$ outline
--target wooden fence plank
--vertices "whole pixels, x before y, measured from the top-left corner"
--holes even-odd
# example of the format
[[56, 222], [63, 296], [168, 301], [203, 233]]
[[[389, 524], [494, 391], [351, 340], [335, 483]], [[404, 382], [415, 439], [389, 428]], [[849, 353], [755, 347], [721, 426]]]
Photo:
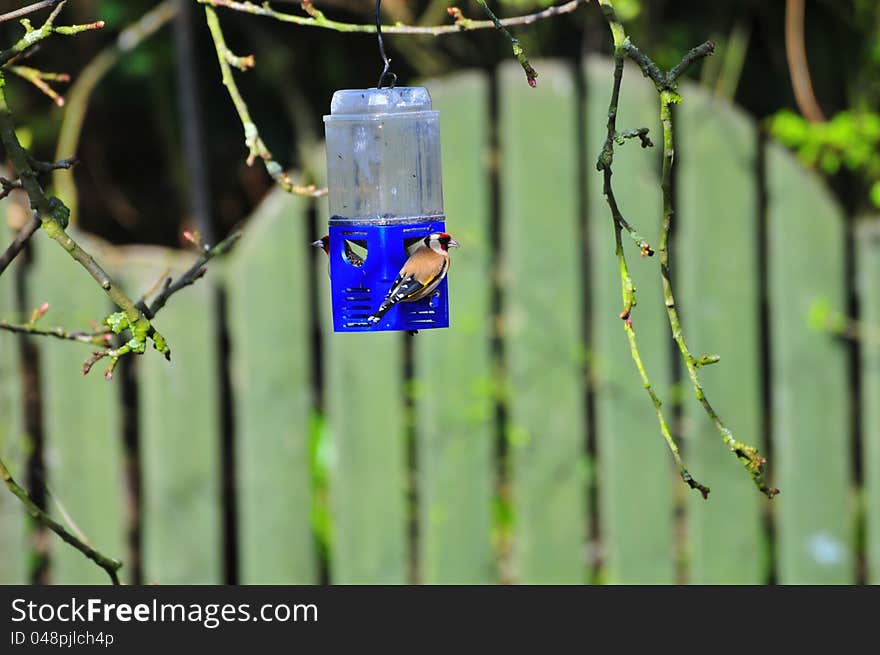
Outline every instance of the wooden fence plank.
[[[612, 221], [602, 190], [602, 176], [593, 165], [605, 139], [605, 126], [614, 65], [607, 59], [590, 59], [586, 60], [587, 98], [587, 174], [592, 296], [592, 345], [590, 362], [594, 387], [599, 464], [598, 493], [604, 555], [603, 581], [615, 583], [670, 583], [674, 581], [673, 526], [673, 484], [674, 466], [658, 425], [655, 410], [643, 387], [630, 354], [629, 345], [620, 320], [621, 298], [619, 270], [615, 253]], [[667, 420], [672, 420], [670, 356], [671, 341], [661, 290], [657, 258], [640, 258], [637, 247], [624, 235], [630, 271], [639, 294], [633, 318], [641, 354], [655, 389], [666, 404]], [[615, 194], [623, 212], [656, 248], [661, 211], [657, 152], [643, 150], [632, 142], [616, 149], [613, 169]], [[636, 68], [626, 67], [617, 118], [619, 130], [648, 126], [655, 142], [660, 141], [656, 93]]]
[[861, 313], [860, 320], [863, 327], [861, 339], [862, 401], [862, 422], [864, 477], [863, 495], [865, 506], [867, 529], [867, 581], [871, 584], [880, 584], [880, 401], [880, 309], [880, 221], [876, 218], [861, 223], [856, 234], [857, 268], [857, 281]]
[[447, 228], [463, 246], [452, 254], [454, 261], [450, 277], [451, 327], [447, 330], [425, 331], [415, 339], [416, 400], [418, 441], [419, 557], [422, 583], [486, 584], [495, 580], [491, 550], [494, 392], [490, 346], [490, 300], [489, 183], [486, 169], [488, 126], [488, 90], [486, 77], [480, 73], [466, 73], [427, 83], [435, 109], [440, 110], [443, 139], [444, 182]]
[[[409, 564], [407, 544], [406, 467], [402, 343], [400, 333], [333, 333], [326, 259], [318, 262], [318, 277], [321, 286], [320, 303], [324, 336], [325, 406], [328, 437], [328, 476], [331, 536], [329, 569], [331, 582], [335, 584], [404, 584]], [[327, 201], [318, 201], [319, 237], [327, 231]], [[322, 172], [326, 170], [322, 151], [314, 168]]]
[[[215, 290], [210, 271], [207, 277], [174, 298], [153, 323], [167, 339], [172, 350], [172, 361], [168, 362], [150, 347], [139, 362], [141, 466], [144, 490], [143, 531], [144, 581], [165, 584], [222, 583], [222, 551], [219, 412], [218, 353], [215, 331]], [[137, 262], [131, 255], [128, 264], [132, 293], [136, 295], [154, 284], [167, 266], [175, 275], [190, 265], [194, 256], [149, 248]]]
[[[22, 420], [22, 398], [19, 376], [18, 336], [8, 333], [0, 334], [0, 456], [20, 483], [24, 482], [24, 461], [25, 445]], [[23, 584], [27, 581], [26, 565], [27, 549], [26, 525], [27, 515], [22, 505], [5, 487], [0, 487], [0, 576], [0, 585]], [[16, 265], [12, 264], [0, 278], [0, 320], [15, 322], [21, 319], [16, 310], [14, 282]], [[10, 238], [3, 238], [3, 244], [11, 241], [13, 232], [6, 229], [6, 203], [0, 203], [0, 233]]]
[[[122, 448], [118, 382], [105, 381], [101, 363], [87, 376], [82, 375], [82, 366], [95, 347], [47, 338], [39, 341], [45, 434], [45, 458], [48, 479], [50, 512], [60, 523], [66, 523], [65, 513], [87, 539], [108, 556], [125, 560], [123, 517]], [[70, 330], [91, 330], [90, 322], [99, 323], [112, 310], [107, 297], [84, 270], [55, 243], [38, 234], [32, 242], [36, 251], [36, 268], [29, 281], [29, 307], [38, 307], [45, 301], [51, 306], [47, 314], [40, 322], [46, 327], [62, 326]], [[62, 584], [107, 584], [107, 574], [78, 552], [51, 535], [52, 582]], [[101, 261], [104, 248], [82, 233], [74, 236]]]
[[783, 583], [847, 583], [853, 580], [851, 482], [849, 473], [850, 451], [847, 356], [845, 343], [830, 334], [810, 325], [810, 314], [820, 302], [833, 311], [845, 313], [844, 224], [840, 209], [819, 180], [800, 166], [793, 156], [772, 144], [767, 153], [768, 195], [768, 260], [772, 375], [773, 469], [782, 492], [774, 501], [779, 579]]
[[276, 190], [270, 194], [249, 221], [229, 264], [229, 323], [232, 333], [233, 376], [236, 428], [236, 451], [241, 580], [244, 584], [307, 584], [316, 582], [315, 552], [311, 526], [311, 481], [309, 465], [308, 440], [311, 405], [311, 368], [306, 266], [310, 262], [305, 256], [307, 200]]
[[[722, 355], [720, 364], [703, 369], [700, 374], [709, 398], [739, 439], [763, 449], [762, 436], [759, 267], [757, 246], [759, 237], [755, 126], [752, 119], [690, 84], [678, 113], [678, 142], [677, 147], [679, 211], [675, 278], [679, 281], [679, 304], [688, 344], [694, 353], [712, 352]], [[701, 584], [756, 584], [767, 580], [760, 510], [764, 502], [688, 388], [684, 390], [683, 452], [692, 473], [713, 490], [707, 503], [697, 494], [688, 494], [687, 507], [690, 559], [689, 582]]]
[[502, 213], [506, 357], [509, 369], [507, 438], [510, 445], [515, 521], [515, 581], [522, 583], [583, 583], [586, 579], [585, 538], [587, 534], [586, 485], [584, 348], [581, 337], [584, 317], [579, 239], [577, 162], [575, 84], [572, 71], [563, 64], [547, 61], [535, 65], [541, 72], [539, 93], [526, 85], [521, 68], [514, 61], [499, 69]]

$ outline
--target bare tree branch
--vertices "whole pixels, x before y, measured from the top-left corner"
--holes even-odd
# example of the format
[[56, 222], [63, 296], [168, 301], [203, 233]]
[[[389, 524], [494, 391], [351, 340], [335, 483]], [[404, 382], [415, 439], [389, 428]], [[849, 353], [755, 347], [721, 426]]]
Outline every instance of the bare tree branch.
[[[63, 116], [56, 147], [56, 158], [60, 158], [67, 153], [79, 151], [79, 141], [91, 94], [97, 85], [118, 62], [122, 56], [135, 48], [158, 31], [164, 25], [173, 18], [177, 10], [175, 3], [170, 0], [165, 0], [148, 11], [137, 20], [123, 29], [112, 44], [106, 47], [78, 73], [66, 96], [66, 109]], [[56, 174], [53, 177], [53, 187], [60, 197], [64, 198], [71, 211], [71, 225], [77, 225], [78, 209], [78, 196], [76, 186], [71, 176]]]
[[225, 239], [215, 246], [202, 248], [202, 254], [192, 266], [175, 280], [170, 277], [166, 278], [157, 297], [148, 306], [145, 298], [138, 302], [138, 308], [151, 320], [165, 305], [170, 297], [184, 288], [193, 284], [207, 273], [206, 264], [213, 258], [224, 254], [232, 248], [241, 236], [241, 232], [236, 230]]
[[103, 331], [86, 332], [80, 331], [69, 331], [60, 327], [45, 329], [38, 328], [34, 325], [30, 324], [23, 324], [21, 325], [11, 324], [5, 321], [0, 321], [0, 329], [14, 333], [25, 334], [36, 336], [45, 336], [52, 337], [63, 340], [67, 340], [99, 346], [105, 346], [112, 339], [112, 335], [109, 330]]
[[67, 0], [61, 0], [41, 27], [36, 29], [32, 27], [28, 19], [23, 19], [22, 23], [25, 29], [25, 35], [15, 44], [11, 48], [0, 53], [0, 66], [4, 66], [11, 60], [27, 50], [37, 43], [55, 34], [66, 36], [72, 36], [86, 31], [104, 28], [104, 21], [98, 21], [87, 24], [55, 27], [54, 22]]
[[[315, 27], [341, 32], [375, 33], [377, 27], [373, 24], [351, 24], [327, 19], [321, 12], [313, 8], [308, 17], [276, 11], [266, 3], [259, 5], [247, 1], [227, 0], [198, 0], [199, 3], [265, 17], [302, 26]], [[449, 7], [449, 13], [456, 19], [454, 24], [435, 26], [382, 25], [382, 34], [401, 34], [439, 36], [475, 30], [499, 28], [494, 20], [476, 20], [465, 18], [457, 7]], [[506, 27], [530, 25], [539, 21], [574, 12], [579, 6], [587, 4], [590, 0], [572, 0], [572, 1], [531, 14], [497, 20], [499, 25]]]
[[26, 491], [16, 483], [5, 463], [0, 458], [0, 474], [6, 486], [24, 505], [27, 511], [33, 518], [53, 531], [63, 540], [78, 550], [89, 559], [93, 561], [107, 573], [114, 585], [119, 585], [118, 570], [123, 566], [120, 561], [106, 556], [84, 541], [70, 533], [64, 526], [54, 520], [45, 512], [37, 506]]
[[[536, 79], [538, 74], [530, 64], [518, 39], [513, 36], [502, 22], [495, 15], [484, 0], [476, 0], [490, 18], [497, 29], [504, 34], [511, 43], [513, 53], [519, 62], [525, 73], [529, 85], [534, 88], [537, 83]], [[450, 8], [449, 13], [456, 18], [456, 23], [467, 20], [461, 16], [461, 10], [457, 8]]]
[[598, 0], [612, 33], [615, 47], [614, 87], [609, 113], [607, 138], [597, 166], [605, 174], [605, 192], [615, 223], [617, 252], [620, 263], [624, 302], [624, 309], [621, 315], [625, 322], [634, 360], [657, 411], [663, 433], [678, 465], [683, 479], [693, 488], [699, 489], [705, 498], [709, 492], [708, 488], [695, 481], [683, 466], [678, 451], [662, 415], [661, 404], [652, 389], [639, 357], [632, 328], [631, 311], [635, 304], [635, 290], [628, 275], [620, 237], [621, 225], [611, 185], [613, 147], [617, 134], [615, 130], [618, 97], [624, 57], [628, 57], [638, 64], [644, 75], [654, 82], [660, 101], [660, 117], [663, 130], [663, 165], [661, 181], [663, 208], [660, 244], [660, 270], [665, 304], [672, 334], [688, 371], [695, 396], [721, 435], [724, 442], [741, 462], [760, 491], [770, 498], [778, 494], [779, 490], [768, 485], [764, 476], [765, 459], [758, 455], [757, 449], [737, 440], [708, 400], [697, 373], [698, 369], [719, 362], [719, 355], [693, 356], [686, 343], [678, 314], [671, 278], [671, 259], [668, 246], [674, 207], [672, 193], [672, 170], [674, 154], [672, 105], [682, 101], [675, 89], [678, 79], [696, 62], [714, 52], [714, 42], [708, 41], [694, 48], [685, 55], [679, 64], [666, 73], [662, 72], [651, 59], [631, 43], [615, 13], [610, 0]]
[[42, 0], [35, 3], [6, 13], [0, 16], [0, 23], [11, 21], [44, 9], [53, 7], [61, 2], [63, 0]]
[[[0, 258], [0, 276], [5, 270], [9, 265], [18, 255], [41, 224], [38, 214], [35, 211], [28, 222], [22, 227], [14, 240]], [[6, 184], [3, 185], [5, 190]], [[20, 184], [17, 188], [20, 188]]]
[[260, 158], [269, 174], [288, 193], [313, 197], [320, 197], [327, 194], [327, 188], [318, 188], [314, 185], [303, 186], [294, 184], [288, 174], [274, 158], [259, 133], [258, 129], [251, 116], [247, 105], [241, 95], [234, 78], [232, 70], [233, 66], [243, 71], [255, 66], [253, 56], [237, 56], [228, 48], [215, 10], [209, 5], [205, 9], [207, 23], [214, 42], [218, 61], [221, 70], [222, 82], [227, 89], [244, 128], [245, 142], [249, 152], [247, 160], [248, 165], [252, 165], [256, 158]]
[[[678, 446], [672, 434], [662, 407], [663, 403], [655, 391], [640, 353], [631, 315], [636, 305], [636, 290], [629, 272], [622, 241], [622, 229], [626, 228], [640, 246], [642, 254], [652, 253], [649, 247], [628, 224], [619, 208], [611, 183], [614, 146], [620, 136], [616, 127], [620, 89], [623, 76], [628, 40], [610, 2], [606, 0], [598, 0], [611, 29], [614, 39], [614, 69], [612, 93], [607, 116], [607, 136], [597, 163], [597, 169], [603, 173], [603, 190], [613, 218], [615, 238], [615, 248], [620, 270], [623, 308], [620, 314], [630, 347], [631, 355], [644, 386], [655, 408], [661, 433], [678, 467], [681, 477], [690, 487], [699, 491], [707, 499], [711, 489], [693, 478], [683, 463]], [[647, 139], [647, 129], [642, 128], [645, 139]], [[643, 140], [643, 147], [651, 142]], [[636, 130], [637, 135], [642, 130]]]

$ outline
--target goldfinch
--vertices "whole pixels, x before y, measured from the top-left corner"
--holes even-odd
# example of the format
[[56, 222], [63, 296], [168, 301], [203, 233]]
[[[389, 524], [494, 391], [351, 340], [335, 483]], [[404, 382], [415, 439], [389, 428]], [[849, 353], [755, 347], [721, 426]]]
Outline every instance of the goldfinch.
[[[344, 243], [345, 253], [346, 257], [350, 264], [356, 267], [361, 267], [364, 263], [364, 259], [354, 251], [347, 239]], [[330, 240], [329, 235], [324, 235], [321, 239], [311, 242], [311, 245], [322, 249], [329, 258]]]
[[329, 256], [329, 248], [330, 240], [329, 235], [325, 235], [317, 240], [310, 243], [314, 247], [321, 248], [325, 253], [325, 254]]
[[378, 309], [367, 319], [368, 323], [375, 325], [396, 303], [417, 301], [428, 296], [433, 292], [448, 273], [450, 262], [448, 249], [452, 247], [456, 248], [460, 245], [447, 233], [432, 233], [423, 239], [423, 243], [415, 250], [402, 267], [394, 283]]

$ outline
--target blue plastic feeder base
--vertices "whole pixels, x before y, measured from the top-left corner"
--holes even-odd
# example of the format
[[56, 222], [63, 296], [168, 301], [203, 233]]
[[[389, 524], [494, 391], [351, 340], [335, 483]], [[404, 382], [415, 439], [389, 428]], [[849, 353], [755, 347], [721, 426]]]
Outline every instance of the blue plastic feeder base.
[[[445, 222], [432, 221], [394, 225], [373, 225], [351, 224], [330, 226], [330, 273], [334, 332], [410, 331], [449, 327], [447, 280], [443, 280], [431, 296], [414, 302], [402, 302], [391, 308], [377, 324], [371, 325], [366, 321], [380, 306], [408, 257], [407, 248], [413, 247], [420, 240], [432, 233], [445, 231]], [[358, 257], [365, 255], [363, 262], [358, 266]]]

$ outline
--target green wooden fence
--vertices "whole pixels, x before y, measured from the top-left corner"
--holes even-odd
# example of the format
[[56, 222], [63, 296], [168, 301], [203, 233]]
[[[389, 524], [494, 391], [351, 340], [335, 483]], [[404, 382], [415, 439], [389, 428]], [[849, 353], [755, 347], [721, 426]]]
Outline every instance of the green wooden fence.
[[[880, 231], [877, 220], [848, 220], [822, 183], [780, 147], [761, 143], [753, 120], [691, 86], [679, 111], [675, 275], [686, 332], [693, 351], [721, 353], [723, 362], [702, 372], [709, 397], [740, 437], [765, 451], [781, 495], [770, 503], [755, 490], [682, 381], [664, 310], [656, 260], [629, 257], [640, 295], [636, 323], [646, 364], [675, 424], [690, 470], [713, 488], [708, 503], [686, 489], [676, 475], [619, 326], [620, 294], [610, 221], [593, 161], [603, 139], [611, 74], [608, 60], [590, 58], [579, 68], [560, 62], [538, 62], [540, 86], [531, 90], [515, 63], [501, 68], [494, 79], [472, 71], [428, 83], [442, 120], [445, 196], [449, 229], [463, 245], [450, 274], [452, 329], [417, 335], [331, 333], [325, 261], [311, 250], [313, 206], [320, 226], [326, 222], [326, 204], [272, 192], [250, 220], [237, 250], [166, 307], [157, 322], [175, 349], [171, 364], [149, 351], [136, 366], [142, 511], [134, 515], [126, 485], [120, 382], [79, 374], [87, 348], [49, 340], [38, 341], [51, 512], [69, 519], [103, 551], [126, 558], [131, 520], [139, 521], [145, 583], [223, 582], [228, 570], [225, 517], [235, 516], [238, 579], [245, 583], [314, 583], [325, 569], [334, 583], [676, 583], [841, 583], [880, 580]], [[27, 307], [50, 301], [49, 322], [79, 328], [109, 312], [105, 301], [61, 250], [38, 238], [36, 264], [29, 274]], [[659, 220], [658, 153], [628, 145], [615, 156], [615, 190], [627, 216], [654, 237]], [[0, 449], [21, 479], [29, 446], [22, 425], [18, 340], [0, 336]], [[116, 249], [94, 245], [133, 295], [150, 286], [166, 267], [183, 270], [193, 255], [149, 248]], [[0, 583], [28, 580], [28, 522], [9, 494], [0, 494]], [[655, 91], [634, 71], [628, 74], [621, 98], [620, 125], [658, 130]], [[224, 369], [232, 381], [235, 512], [223, 506], [221, 392]], [[56, 539], [51, 540], [53, 582], [103, 582], [103, 572]], [[846, 316], [853, 288], [859, 312], [855, 343], [814, 324], [816, 308]], [[222, 360], [214, 321], [224, 293], [232, 354]], [[0, 316], [15, 315], [12, 275], [0, 277]], [[311, 282], [318, 284], [318, 308], [311, 307]], [[320, 338], [313, 333], [313, 311], [318, 311]]]

